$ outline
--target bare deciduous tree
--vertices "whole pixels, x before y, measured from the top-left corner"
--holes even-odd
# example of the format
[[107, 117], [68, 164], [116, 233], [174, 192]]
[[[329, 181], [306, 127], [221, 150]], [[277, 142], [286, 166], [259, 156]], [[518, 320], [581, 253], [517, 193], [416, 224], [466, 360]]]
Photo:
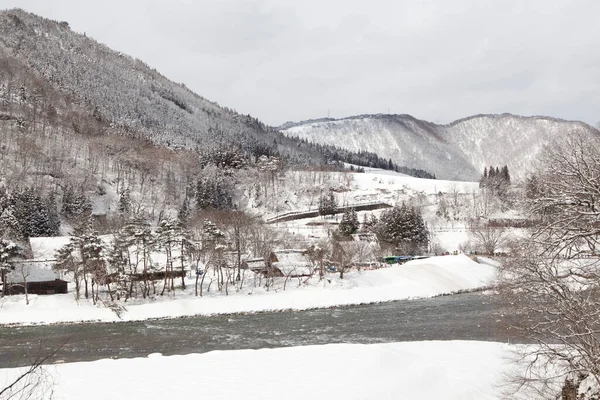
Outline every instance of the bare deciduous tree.
[[0, 400], [53, 399], [54, 389], [54, 377], [47, 371], [45, 367], [65, 346], [71, 339], [71, 338], [82, 330], [79, 329], [70, 335], [62, 342], [49, 347], [41, 342], [35, 351], [37, 355], [31, 358], [31, 362], [29, 366], [21, 370], [17, 376], [6, 384], [4, 387], [0, 387]]
[[308, 250], [307, 255], [314, 267], [318, 268], [319, 272], [319, 279], [323, 281], [325, 274], [325, 262], [326, 258], [330, 255], [331, 251], [331, 244], [329, 240], [321, 239], [318, 243], [311, 246]]
[[470, 238], [474, 243], [476, 250], [480, 253], [488, 255], [494, 255], [502, 246], [506, 244], [506, 236], [504, 228], [484, 226], [483, 224], [471, 223]]
[[529, 199], [530, 208], [539, 224], [533, 231], [529, 240], [519, 243], [514, 256], [504, 267], [501, 291], [515, 307], [516, 322], [515, 327], [538, 345], [527, 347], [526, 361], [530, 364], [526, 374], [519, 383], [529, 389], [534, 388], [542, 395], [552, 398], [574, 399], [582, 380], [593, 385], [597, 397], [600, 385], [600, 260], [597, 252], [600, 236], [600, 138], [587, 136], [577, 132], [560, 142], [546, 148], [536, 175], [540, 186]]
[[218, 224], [222, 230], [226, 233], [231, 243], [231, 248], [235, 254], [234, 266], [235, 270], [234, 277], [238, 290], [241, 289], [241, 285], [242, 281], [241, 276], [242, 256], [247, 253], [250, 247], [250, 239], [253, 228], [257, 223], [255, 218], [242, 211], [226, 211], [218, 214], [217, 217]]

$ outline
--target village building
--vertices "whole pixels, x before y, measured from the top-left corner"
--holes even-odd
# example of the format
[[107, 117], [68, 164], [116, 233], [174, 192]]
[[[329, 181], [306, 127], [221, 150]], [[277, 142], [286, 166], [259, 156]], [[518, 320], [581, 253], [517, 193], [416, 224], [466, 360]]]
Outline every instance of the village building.
[[[31, 237], [29, 241], [33, 259], [13, 262], [14, 268], [7, 275], [7, 294], [24, 294], [27, 287], [27, 294], [52, 294], [68, 292], [68, 278], [53, 270], [58, 250], [70, 243], [72, 237], [66, 236], [59, 237]], [[172, 270], [165, 270], [166, 259], [164, 254], [157, 252], [152, 254], [152, 263], [146, 273], [140, 271], [128, 273], [131, 281], [160, 280], [167, 278], [181, 278], [187, 275], [188, 270], [182, 270], [175, 264]], [[113, 239], [112, 235], [103, 235], [99, 236], [105, 247], [110, 246]], [[106, 282], [111, 281], [111, 276], [106, 276]], [[175, 258], [178, 251], [173, 251]]]
[[287, 249], [285, 250], [278, 250], [271, 252], [267, 260], [260, 258], [248, 259], [243, 262], [242, 267], [249, 269], [255, 273], [268, 277], [308, 277], [312, 275], [314, 270], [314, 266], [307, 255], [305, 250]]
[[305, 250], [297, 250], [290, 249], [286, 250], [280, 250], [271, 252], [269, 259], [269, 263], [275, 271], [279, 271], [280, 276], [293, 277], [312, 276], [314, 269], [314, 267]]
[[356, 240], [348, 241], [335, 242], [333, 250], [334, 254], [334, 259], [340, 263], [343, 263], [345, 268], [372, 269], [379, 267], [379, 259], [380, 247], [378, 241], [366, 240]]
[[264, 259], [265, 258], [255, 258], [251, 259], [244, 260], [241, 267], [247, 269], [253, 272], [264, 276], [268, 276], [269, 274], [268, 266]]
[[68, 293], [68, 282], [62, 279], [59, 274], [52, 270], [53, 262], [33, 260], [24, 260], [13, 262], [14, 269], [8, 272], [6, 278], [8, 294], [36, 294], [41, 295], [61, 293]]

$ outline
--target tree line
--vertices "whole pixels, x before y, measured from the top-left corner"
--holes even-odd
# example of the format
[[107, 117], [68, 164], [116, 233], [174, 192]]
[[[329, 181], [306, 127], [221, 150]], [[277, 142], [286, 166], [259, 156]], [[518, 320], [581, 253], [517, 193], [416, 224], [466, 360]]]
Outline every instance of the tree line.
[[485, 167], [479, 181], [479, 187], [491, 190], [494, 194], [499, 196], [505, 193], [507, 189], [511, 183], [511, 179], [508, 167], [506, 164], [502, 168], [491, 166], [489, 168]]
[[293, 138], [302, 143], [303, 146], [316, 149], [319, 153], [323, 155], [324, 159], [329, 162], [341, 162], [356, 165], [362, 167], [376, 168], [393, 171], [420, 178], [429, 179], [436, 179], [435, 175], [421, 169], [412, 168], [396, 164], [390, 159], [386, 159], [379, 156], [375, 153], [362, 150], [355, 152], [341, 148], [341, 147], [325, 145], [317, 143], [310, 142], [306, 139], [302, 139], [295, 137]]

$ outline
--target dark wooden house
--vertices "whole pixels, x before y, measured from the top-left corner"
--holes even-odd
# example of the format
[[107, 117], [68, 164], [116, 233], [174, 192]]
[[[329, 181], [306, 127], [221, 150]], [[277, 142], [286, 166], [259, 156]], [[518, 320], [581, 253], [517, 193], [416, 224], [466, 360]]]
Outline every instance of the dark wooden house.
[[[27, 282], [27, 293], [30, 294], [46, 295], [64, 293], [68, 293], [68, 282], [60, 279], [56, 279], [52, 281], [41, 281]], [[25, 294], [25, 286], [22, 281], [19, 283], [15, 283], [9, 284], [8, 290], [8, 294], [14, 295], [17, 294]]]
[[163, 270], [155, 271], [150, 271], [146, 273], [141, 272], [128, 274], [131, 280], [135, 282], [139, 282], [147, 280], [150, 281], [162, 280], [166, 277], [175, 279], [176, 278], [181, 278], [187, 276], [187, 271], [179, 269], [175, 269], [167, 271]]
[[13, 268], [7, 275], [7, 289], [8, 294], [24, 294], [26, 286], [28, 294], [46, 295], [51, 294], [68, 293], [68, 282], [62, 279], [52, 268], [53, 263], [48, 261], [24, 260], [14, 263]]

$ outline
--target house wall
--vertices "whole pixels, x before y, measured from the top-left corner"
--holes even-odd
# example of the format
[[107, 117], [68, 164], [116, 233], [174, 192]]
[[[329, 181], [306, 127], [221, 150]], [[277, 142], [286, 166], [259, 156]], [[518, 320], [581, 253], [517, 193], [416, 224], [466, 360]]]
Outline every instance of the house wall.
[[[32, 294], [45, 295], [49, 294], [68, 293], [68, 282], [61, 280], [56, 280], [54, 281], [30, 282], [27, 283], [27, 293]], [[15, 294], [24, 294], [25, 292], [23, 283], [18, 284], [14, 284], [8, 288], [8, 293], [12, 295]]]

